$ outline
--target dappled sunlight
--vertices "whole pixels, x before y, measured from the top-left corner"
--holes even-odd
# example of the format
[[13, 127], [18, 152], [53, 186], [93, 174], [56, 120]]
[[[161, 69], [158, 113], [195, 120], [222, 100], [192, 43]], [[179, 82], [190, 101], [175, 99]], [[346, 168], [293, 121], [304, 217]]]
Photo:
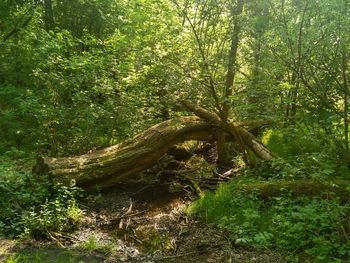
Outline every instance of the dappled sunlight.
[[68, 263], [121, 262], [219, 263], [223, 262], [262, 263], [350, 263], [350, 4], [348, 0], [321, 1], [299, 0], [93, 0], [0, 0], [0, 261], [5, 263], [54, 262]]

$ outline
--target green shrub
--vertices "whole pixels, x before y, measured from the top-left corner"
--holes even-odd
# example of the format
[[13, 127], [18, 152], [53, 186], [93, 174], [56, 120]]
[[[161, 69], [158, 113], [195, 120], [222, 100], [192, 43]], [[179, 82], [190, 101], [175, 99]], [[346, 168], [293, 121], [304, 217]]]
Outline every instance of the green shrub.
[[285, 158], [276, 158], [269, 162], [264, 163], [256, 169], [248, 171], [248, 173], [252, 173], [256, 176], [267, 178], [304, 179], [306, 178], [313, 179], [324, 179], [345, 178], [349, 178], [350, 172], [348, 167], [344, 163], [337, 160], [326, 154], [320, 153], [311, 153]]
[[338, 199], [326, 200], [317, 198], [303, 197], [292, 199], [287, 195], [264, 202], [258, 199], [258, 195], [254, 193], [245, 193], [237, 190], [237, 185], [231, 183], [219, 187], [215, 193], [208, 193], [193, 204], [189, 211], [199, 215], [204, 219], [230, 231], [232, 240], [238, 245], [250, 245], [260, 247], [276, 248], [292, 253], [303, 254], [313, 258], [315, 262], [340, 262], [344, 259], [350, 260], [349, 226], [350, 222], [350, 205], [341, 203]]
[[30, 235], [37, 238], [45, 237], [48, 232], [61, 230], [64, 225], [68, 222], [76, 223], [79, 219], [82, 213], [77, 204], [77, 200], [81, 195], [81, 190], [72, 183], [69, 187], [58, 184], [54, 185], [45, 177], [35, 177], [29, 173], [18, 170], [14, 163], [7, 159], [3, 159], [0, 168], [0, 233], [11, 238], [23, 235]]
[[24, 228], [24, 235], [31, 236], [39, 238], [53, 231], [60, 231], [64, 229], [67, 230], [67, 225], [70, 227], [75, 225], [73, 224], [67, 224], [67, 222], [74, 223], [78, 223], [82, 215], [82, 211], [77, 207], [76, 198], [79, 193], [79, 189], [72, 184], [68, 187], [59, 184], [54, 186], [54, 195], [50, 199], [46, 199], [46, 201], [38, 207], [33, 207], [22, 216], [22, 220]]

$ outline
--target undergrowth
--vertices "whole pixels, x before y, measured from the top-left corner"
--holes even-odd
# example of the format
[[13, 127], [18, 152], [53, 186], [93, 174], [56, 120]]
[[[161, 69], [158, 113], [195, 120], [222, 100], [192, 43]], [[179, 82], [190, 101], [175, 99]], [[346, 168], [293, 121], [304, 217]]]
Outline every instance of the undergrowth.
[[275, 157], [272, 161], [263, 163], [255, 169], [249, 169], [245, 172], [249, 174], [267, 179], [316, 179], [322, 180], [345, 179], [350, 179], [350, 151], [344, 145], [343, 139], [329, 135], [324, 129], [316, 125], [311, 126], [301, 124], [283, 128], [277, 128], [266, 130], [262, 136], [261, 140], [273, 153]]
[[288, 194], [265, 201], [260, 200], [258, 193], [240, 191], [236, 182], [225, 185], [221, 185], [215, 193], [208, 193], [193, 204], [190, 211], [199, 215], [204, 220], [215, 224], [221, 228], [227, 229], [230, 233], [231, 238], [236, 245], [249, 245], [259, 247], [280, 249], [290, 253], [297, 262], [306, 262], [297, 260], [299, 255], [312, 257], [313, 262], [347, 262], [341, 260], [350, 260], [350, 242], [349, 238], [350, 230], [350, 205], [342, 203], [339, 199], [328, 200], [315, 197], [307, 197], [291, 198]]
[[[289, 255], [291, 261], [298, 262], [318, 262], [322, 263], [341, 262], [350, 262], [350, 203], [336, 193], [322, 193], [314, 196], [311, 192], [296, 195], [286, 188], [286, 182], [298, 184], [305, 188], [304, 181], [317, 188], [319, 185], [328, 186], [323, 189], [333, 189], [341, 187], [335, 182], [341, 181], [343, 185], [346, 196], [350, 195], [350, 186], [346, 187], [350, 175], [349, 166], [349, 160], [340, 156], [349, 156], [345, 149], [340, 149], [334, 141], [328, 140], [324, 132], [319, 129], [305, 131], [307, 126], [267, 130], [261, 139], [277, 156], [270, 162], [265, 162], [254, 168], [248, 168], [240, 172], [240, 179], [234, 179], [229, 184], [220, 185], [215, 192], [208, 192], [193, 204], [189, 209], [190, 213], [198, 215], [205, 221], [213, 223], [219, 227], [228, 230], [233, 243], [238, 246], [250, 246], [282, 250]], [[270, 192], [265, 190], [271, 185], [275, 186]], [[260, 190], [265, 189], [264, 194], [271, 195], [267, 199]], [[277, 186], [278, 194], [274, 191]]]
[[0, 163], [0, 234], [11, 238], [24, 237], [32, 237], [39, 239], [47, 237], [50, 232], [59, 231], [73, 227], [78, 223], [81, 218], [83, 211], [79, 208], [77, 200], [82, 196], [82, 191], [74, 185], [74, 181], [68, 187], [60, 184], [52, 184], [48, 178], [44, 176], [38, 177], [34, 176], [28, 172], [28, 169], [21, 169], [13, 160], [2, 158]]

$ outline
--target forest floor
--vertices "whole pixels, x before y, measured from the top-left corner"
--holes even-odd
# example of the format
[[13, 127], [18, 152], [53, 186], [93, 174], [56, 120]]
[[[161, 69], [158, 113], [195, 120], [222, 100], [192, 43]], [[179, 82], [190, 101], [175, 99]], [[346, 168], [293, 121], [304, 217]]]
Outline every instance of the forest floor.
[[161, 262], [240, 262], [274, 263], [287, 262], [283, 256], [273, 251], [236, 247], [230, 241], [226, 232], [218, 229], [212, 225], [204, 223], [187, 215], [186, 209], [196, 197], [191, 191], [182, 190], [175, 192], [169, 191], [169, 184], [129, 182], [117, 186], [107, 193], [91, 196], [81, 205], [84, 211], [79, 227], [68, 234], [58, 234], [53, 237], [51, 241], [15, 241], [0, 239], [0, 261], [11, 262]]

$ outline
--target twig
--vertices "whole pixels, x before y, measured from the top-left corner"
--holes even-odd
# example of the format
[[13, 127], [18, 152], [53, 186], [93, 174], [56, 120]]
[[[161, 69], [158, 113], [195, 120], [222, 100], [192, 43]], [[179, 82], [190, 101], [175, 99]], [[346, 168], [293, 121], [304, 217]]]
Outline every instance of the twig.
[[142, 241], [133, 236], [128, 236], [135, 241], [140, 244], [142, 244]]
[[194, 179], [189, 177], [189, 176], [184, 175], [183, 177], [187, 179], [192, 185], [194, 189], [198, 196], [199, 194], [199, 196], [203, 195], [203, 192], [197, 183]]
[[133, 196], [135, 196], [145, 190], [153, 186], [154, 185], [147, 185], [138, 190], [134, 193], [130, 194]]
[[132, 200], [130, 197], [130, 205], [128, 209], [125, 214], [127, 215], [128, 214], [132, 211], [133, 203], [132, 204]]
[[170, 259], [174, 258], [183, 257], [189, 255], [195, 254], [199, 252], [196, 251], [194, 251], [190, 252], [181, 254], [175, 255], [170, 256], [162, 257], [162, 259]]
[[139, 214], [143, 214], [143, 213], [147, 212], [147, 210], [143, 210], [143, 211], [136, 212], [132, 214], [128, 214], [126, 213], [121, 216], [118, 217], [112, 220], [113, 221], [118, 221], [122, 219], [128, 218], [139, 215]]
[[217, 171], [213, 169], [213, 173], [223, 179], [229, 179], [231, 175], [232, 175], [240, 170], [242, 168], [238, 168], [234, 169], [231, 169], [227, 171], [222, 174], [218, 173]]
[[74, 236], [68, 234], [53, 232], [50, 233], [53, 235], [59, 237], [64, 238], [68, 240], [82, 241], [80, 239]]
[[49, 232], [47, 232], [47, 233], [51, 240], [55, 241], [58, 246], [62, 248], [66, 248], [62, 243]]
[[340, 228], [344, 237], [349, 244], [350, 244], [350, 240], [343, 225], [341, 224], [340, 223]]

